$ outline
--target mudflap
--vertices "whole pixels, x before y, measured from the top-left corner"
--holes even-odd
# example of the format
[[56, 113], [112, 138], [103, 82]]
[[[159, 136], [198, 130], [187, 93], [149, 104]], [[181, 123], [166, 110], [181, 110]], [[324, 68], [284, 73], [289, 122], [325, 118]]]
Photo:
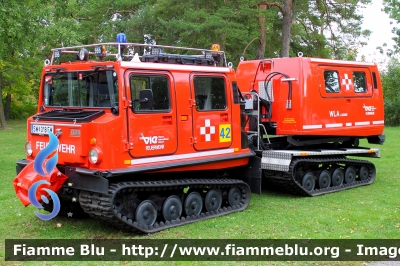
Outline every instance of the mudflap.
[[243, 181], [247, 183], [248, 184], [250, 188], [252, 193], [259, 194], [261, 194], [262, 176], [261, 162], [261, 158], [257, 157], [258, 156], [254, 156], [250, 158], [249, 157], [249, 162], [244, 172], [244, 176]]
[[43, 202], [42, 195], [49, 197], [48, 193], [43, 190], [43, 187], [49, 189], [57, 193], [61, 188], [67, 179], [67, 176], [61, 173], [56, 167], [45, 177], [38, 174], [34, 169], [34, 161], [32, 161], [21, 170], [17, 176], [13, 181], [13, 185], [17, 196], [25, 207], [31, 203], [28, 196], [28, 192], [31, 186], [35, 183], [42, 180], [47, 181], [49, 184], [44, 183], [39, 186], [36, 191], [36, 197], [39, 202]]

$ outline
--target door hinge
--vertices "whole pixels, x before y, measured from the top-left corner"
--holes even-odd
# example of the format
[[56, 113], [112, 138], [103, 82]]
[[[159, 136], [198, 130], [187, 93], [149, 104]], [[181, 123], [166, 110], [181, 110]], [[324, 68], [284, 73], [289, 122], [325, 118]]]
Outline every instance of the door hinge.
[[125, 98], [123, 98], [123, 105], [125, 109], [128, 108], [132, 107], [132, 101], [129, 100]]
[[191, 108], [196, 105], [196, 101], [193, 99], [189, 99], [189, 108]]
[[124, 144], [125, 151], [132, 150], [133, 148], [133, 143], [132, 143], [125, 141]]
[[197, 138], [195, 137], [190, 137], [190, 143], [192, 144], [196, 144], [197, 142]]

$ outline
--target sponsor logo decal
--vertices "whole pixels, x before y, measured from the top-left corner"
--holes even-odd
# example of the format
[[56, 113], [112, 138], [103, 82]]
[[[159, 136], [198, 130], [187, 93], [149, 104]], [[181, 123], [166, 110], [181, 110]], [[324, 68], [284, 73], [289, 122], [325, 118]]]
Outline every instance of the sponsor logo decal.
[[363, 107], [365, 111], [366, 116], [367, 115], [373, 115], [376, 113], [374, 113], [377, 108], [373, 106], [368, 106], [364, 104], [363, 103]]
[[142, 133], [141, 132], [141, 136], [139, 139], [144, 141], [144, 142], [146, 146], [146, 150], [160, 150], [164, 149], [164, 142], [170, 139], [163, 136], [146, 136]]

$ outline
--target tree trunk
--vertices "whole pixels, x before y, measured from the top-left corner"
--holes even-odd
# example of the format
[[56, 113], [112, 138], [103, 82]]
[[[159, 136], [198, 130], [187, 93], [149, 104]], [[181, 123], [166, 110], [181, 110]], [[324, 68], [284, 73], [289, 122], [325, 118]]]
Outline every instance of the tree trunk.
[[2, 72], [0, 72], [0, 129], [7, 129], [8, 127], [4, 114], [4, 110], [2, 96], [2, 91], [3, 83]]
[[11, 105], [11, 94], [9, 93], [8, 92], [6, 96], [5, 111], [5, 119], [8, 120], [9, 120], [9, 117]]
[[265, 4], [260, 4], [259, 6], [260, 10], [261, 10], [259, 19], [260, 31], [260, 35], [259, 42], [256, 53], [256, 58], [254, 59], [263, 59], [265, 55], [266, 41], [266, 34], [265, 17], [263, 17], [262, 11], [265, 11], [267, 7], [267, 5]]
[[280, 56], [283, 57], [289, 57], [290, 43], [291, 29], [292, 25], [293, 5], [294, 0], [284, 0], [283, 20], [282, 33], [281, 52]]

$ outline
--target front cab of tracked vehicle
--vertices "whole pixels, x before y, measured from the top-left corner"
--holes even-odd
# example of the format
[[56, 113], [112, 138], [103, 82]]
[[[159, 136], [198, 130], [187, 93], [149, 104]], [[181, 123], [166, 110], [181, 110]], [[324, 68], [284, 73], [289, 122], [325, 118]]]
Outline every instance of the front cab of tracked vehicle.
[[93, 61], [88, 59], [87, 50], [83, 47], [77, 55], [84, 55], [81, 60], [70, 61], [47, 65], [43, 69], [37, 114], [27, 120], [27, 140], [26, 147], [27, 159], [18, 161], [17, 172], [30, 162], [34, 160], [38, 153], [48, 145], [49, 139], [45, 131], [50, 131], [57, 135], [59, 142], [57, 150], [59, 170], [66, 174], [73, 188], [106, 192], [108, 184], [108, 177], [121, 176], [131, 173], [155, 171], [178, 171], [199, 170], [206, 164], [205, 169], [222, 169], [244, 165], [252, 155], [248, 148], [241, 121], [239, 97], [234, 80], [234, 72], [232, 68], [214, 66], [210, 59], [195, 59], [194, 63], [181, 62], [191, 57], [180, 57], [172, 63], [162, 59], [163, 54], [143, 56], [141, 60]]
[[[140, 230], [144, 228], [133, 225], [132, 221], [148, 223], [144, 226], [159, 224], [148, 233], [164, 229], [156, 220], [144, 221], [145, 208], [152, 207], [154, 212], [160, 213], [165, 200], [168, 206], [177, 202], [177, 197], [182, 202], [178, 208], [185, 209], [181, 204], [187, 201], [197, 207], [190, 222], [204, 218], [199, 214], [213, 209], [209, 206], [217, 204], [214, 216], [244, 209], [249, 205], [250, 193], [247, 185], [240, 180], [215, 179], [226, 176], [229, 169], [245, 166], [254, 154], [248, 147], [244, 130], [245, 118], [241, 113], [241, 107], [233, 69], [227, 66], [224, 54], [214, 50], [194, 49], [189, 56], [164, 53], [169, 47], [156, 46], [128, 43], [108, 43], [53, 49], [54, 56], [43, 69], [37, 114], [27, 120], [27, 130], [26, 159], [17, 161], [17, 177], [14, 182], [17, 194], [25, 194], [33, 181], [25, 177], [35, 175], [33, 169], [26, 167], [32, 164], [49, 144], [48, 132], [54, 133], [59, 143], [56, 151], [58, 158], [56, 169], [60, 177], [51, 187], [69, 207], [72, 201], [82, 206], [86, 212], [95, 215], [97, 206], [92, 206], [89, 193], [96, 193], [113, 197], [115, 207], [108, 210], [112, 214], [121, 204], [120, 199], [126, 197], [136, 197], [134, 206], [126, 213], [114, 213], [111, 223], [123, 223], [126, 228], [126, 220], [119, 220], [124, 214], [130, 221], [128, 225]], [[150, 190], [163, 187], [163, 193], [136, 192], [129, 196], [126, 191], [145, 190]], [[60, 55], [75, 56], [69, 60], [61, 59]], [[157, 219], [169, 219], [170, 215], [166, 214]], [[118, 46], [117, 53], [108, 52]], [[129, 56], [122, 50], [135, 52]], [[26, 175], [25, 169], [32, 171]], [[21, 188], [15, 184], [25, 184]], [[186, 216], [191, 211], [186, 208]], [[136, 206], [139, 213], [135, 216]], [[204, 173], [213, 173], [209, 177]]]

